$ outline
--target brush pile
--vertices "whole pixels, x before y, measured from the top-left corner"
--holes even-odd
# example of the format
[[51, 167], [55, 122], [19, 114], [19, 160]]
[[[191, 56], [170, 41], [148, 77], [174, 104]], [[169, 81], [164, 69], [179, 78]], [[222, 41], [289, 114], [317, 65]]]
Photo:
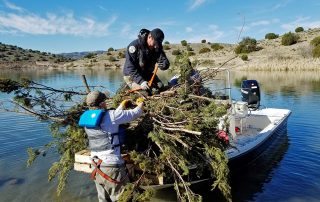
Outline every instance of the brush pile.
[[[126, 141], [122, 148], [122, 152], [129, 154], [130, 159], [139, 170], [132, 178], [121, 197], [119, 201], [146, 201], [152, 196], [152, 190], [147, 187], [153, 183], [148, 176], [162, 176], [165, 183], [173, 183], [178, 197], [179, 201], [201, 201], [202, 197], [191, 190], [189, 181], [209, 177], [213, 179], [212, 189], [218, 189], [227, 201], [231, 200], [231, 189], [228, 182], [229, 172], [227, 164], [228, 160], [224, 152], [228, 144], [218, 137], [218, 126], [229, 108], [227, 104], [217, 104], [214, 100], [211, 92], [203, 86], [203, 81], [215, 78], [216, 71], [209, 70], [200, 73], [202, 79], [193, 77], [193, 69], [187, 56], [183, 55], [176, 61], [180, 68], [180, 75], [178, 84], [159, 94], [146, 97], [145, 102], [144, 115], [137, 120], [125, 126], [126, 130]], [[52, 165], [49, 171], [49, 181], [55, 177], [59, 177], [58, 194], [64, 189], [68, 173], [73, 167], [75, 153], [86, 148], [88, 140], [83, 129], [78, 126], [79, 117], [87, 107], [83, 101], [86, 93], [72, 89], [56, 89], [28, 80], [23, 80], [19, 82], [6, 79], [0, 79], [0, 91], [14, 94], [13, 104], [18, 107], [9, 109], [3, 102], [2, 109], [31, 113], [43, 120], [51, 120], [51, 129], [54, 140], [46, 145], [41, 150], [28, 148], [29, 157], [28, 164], [30, 165], [42, 151], [55, 147], [60, 154], [60, 160]], [[109, 100], [110, 106], [117, 107], [123, 99], [133, 100], [143, 95], [139, 93], [128, 93], [126, 88], [120, 88], [116, 95]], [[222, 126], [227, 129], [227, 123]], [[147, 189], [140, 189], [142, 186]]]

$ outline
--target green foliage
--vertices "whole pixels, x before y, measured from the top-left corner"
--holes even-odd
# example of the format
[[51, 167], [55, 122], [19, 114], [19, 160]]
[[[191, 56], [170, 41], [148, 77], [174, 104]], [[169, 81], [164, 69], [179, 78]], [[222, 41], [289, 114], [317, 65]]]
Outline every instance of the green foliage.
[[164, 50], [170, 50], [171, 49], [170, 46], [171, 45], [165, 44], [163, 47]]
[[119, 51], [118, 54], [118, 58], [120, 59], [125, 58], [125, 53], [123, 51]]
[[314, 47], [312, 51], [313, 57], [315, 58], [319, 58], [320, 56], [320, 36], [316, 36], [318, 37], [313, 38], [310, 43], [310, 45], [312, 45]]
[[320, 56], [320, 45], [316, 45], [318, 46], [315, 46], [312, 52], [314, 58], [319, 58]]
[[293, 33], [289, 32], [289, 33], [284, 34], [281, 39], [281, 44], [285, 46], [287, 46], [292, 45], [297, 43], [299, 39], [299, 36]]
[[199, 54], [210, 52], [212, 50], [210, 48], [204, 47], [205, 48], [201, 48], [199, 51]]
[[196, 54], [192, 51], [188, 51], [187, 54], [188, 52], [188, 56], [194, 56]]
[[107, 59], [108, 61], [113, 62], [117, 61], [116, 57], [112, 56], [109, 56]]
[[28, 154], [27, 167], [30, 167], [31, 165], [39, 154], [40, 153], [36, 150], [31, 149], [33, 148], [28, 148], [27, 151]]
[[239, 44], [235, 49], [235, 53], [238, 54], [245, 53], [249, 53], [257, 50], [257, 43], [256, 39], [248, 37], [245, 37]]
[[278, 38], [280, 36], [278, 34], [272, 33], [268, 33], [265, 35], [265, 39], [269, 39], [269, 40]]
[[57, 193], [59, 196], [65, 186], [69, 171], [73, 169], [74, 159], [74, 154], [77, 152], [87, 148], [87, 143], [88, 141], [85, 134], [84, 130], [77, 125], [77, 119], [73, 119], [73, 123], [67, 123], [69, 124], [65, 130], [63, 125], [57, 123], [51, 124], [50, 128], [52, 135], [55, 139], [53, 146], [57, 148], [59, 153], [61, 154], [60, 161], [53, 163], [48, 173], [48, 180], [50, 181], [58, 175], [58, 182]]
[[178, 49], [172, 51], [172, 55], [178, 56], [176, 55], [181, 55], [181, 51]]
[[95, 57], [96, 57], [97, 54], [95, 53], [88, 53], [88, 54], [84, 56], [84, 58], [91, 59]]
[[244, 61], [248, 61], [248, 55], [246, 54], [242, 54], [241, 57], [242, 60]]
[[169, 45], [171, 43], [169, 41], [165, 41], [164, 44]]
[[315, 46], [316, 46], [320, 45], [320, 36], [316, 36], [318, 37], [313, 38], [310, 43], [310, 45]]
[[211, 44], [211, 49], [215, 51], [217, 51], [223, 49], [224, 47], [218, 43], [215, 43]]
[[302, 27], [297, 27], [295, 30], [296, 33], [301, 32], [305, 31], [304, 30], [304, 28]]
[[114, 51], [114, 49], [115, 48], [111, 47], [110, 48], [109, 47], [107, 51], [110, 52]]
[[148, 189], [144, 191], [140, 190], [141, 189], [136, 189], [135, 184], [129, 183], [125, 186], [125, 187], [123, 192], [120, 197], [118, 201], [121, 202], [126, 202], [130, 201], [134, 202], [145, 201], [150, 201], [151, 198], [154, 194], [154, 190], [152, 189]]
[[202, 43], [206, 43], [206, 39], [202, 39], [201, 42]]
[[193, 51], [192, 47], [189, 45], [187, 45], [187, 51]]
[[186, 40], [182, 40], [181, 43], [182, 46], [187, 46], [188, 44]]

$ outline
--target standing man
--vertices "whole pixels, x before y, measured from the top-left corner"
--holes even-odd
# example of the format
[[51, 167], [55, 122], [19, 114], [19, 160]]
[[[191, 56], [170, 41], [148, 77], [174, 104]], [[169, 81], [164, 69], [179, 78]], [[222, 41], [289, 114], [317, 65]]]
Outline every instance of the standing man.
[[164, 34], [162, 30], [157, 28], [150, 31], [146, 29], [142, 29], [139, 34], [137, 39], [131, 42], [127, 48], [126, 55], [126, 59], [123, 70], [124, 80], [128, 85], [132, 89], [142, 89], [150, 92], [152, 86], [160, 90], [163, 86], [163, 83], [156, 75], [151, 86], [148, 85], [148, 81], [152, 78], [156, 62], [161, 70], [167, 70], [170, 65], [169, 61], [164, 53], [162, 43], [164, 39]]
[[[126, 170], [125, 163], [121, 156], [120, 147], [120, 142], [119, 125], [122, 124], [127, 123], [137, 118], [143, 113], [143, 98], [138, 98], [136, 102], [137, 106], [133, 109], [129, 110], [124, 110], [130, 101], [124, 100], [116, 110], [106, 110], [102, 116], [99, 126], [92, 128], [84, 127], [89, 140], [89, 148], [91, 151], [92, 163], [94, 168], [91, 176], [95, 181], [99, 202], [112, 201], [117, 201], [124, 187], [129, 180]], [[86, 98], [86, 102], [90, 110], [102, 110], [106, 109], [106, 101], [107, 97], [104, 93], [97, 91], [91, 91]], [[95, 113], [90, 117], [94, 117]]]

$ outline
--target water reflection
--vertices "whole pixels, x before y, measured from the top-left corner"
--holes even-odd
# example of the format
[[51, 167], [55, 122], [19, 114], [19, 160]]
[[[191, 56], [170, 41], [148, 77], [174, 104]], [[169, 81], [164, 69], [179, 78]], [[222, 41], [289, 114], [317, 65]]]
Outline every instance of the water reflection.
[[22, 184], [25, 182], [25, 179], [21, 178], [5, 177], [1, 178], [0, 176], [0, 187], [3, 186], [10, 186]]
[[291, 72], [280, 71], [282, 72], [274, 71], [257, 72], [243, 71], [231, 72], [231, 81], [240, 80], [243, 76], [250, 80], [258, 80], [263, 91], [267, 94], [271, 94], [279, 92], [283, 92], [283, 95], [288, 95], [292, 96], [292, 93], [298, 93], [297, 95], [305, 94], [310, 92], [316, 90], [320, 91], [320, 73], [311, 71], [309, 72], [298, 72], [300, 71], [295, 72], [289, 71]]
[[233, 170], [231, 174], [231, 181], [233, 201], [254, 201], [256, 195], [262, 192], [265, 184], [269, 182], [272, 178], [275, 170], [276, 170], [287, 151], [289, 147], [289, 141], [287, 133], [287, 130], [285, 130], [280, 132], [273, 143], [256, 159], [244, 167], [238, 170]]

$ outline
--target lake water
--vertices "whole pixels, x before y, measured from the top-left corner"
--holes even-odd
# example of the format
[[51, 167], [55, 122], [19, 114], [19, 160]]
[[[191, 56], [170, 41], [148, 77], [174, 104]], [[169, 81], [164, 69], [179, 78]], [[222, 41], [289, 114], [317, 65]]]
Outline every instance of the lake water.
[[[320, 72], [232, 72], [232, 82], [245, 76], [249, 79], [256, 79], [260, 84], [262, 95], [262, 106], [278, 108], [287, 108], [293, 111], [289, 119], [287, 130], [283, 136], [255, 161], [251, 163], [239, 172], [232, 174], [231, 182], [234, 201], [320, 201], [320, 104]], [[88, 175], [76, 172], [71, 172], [67, 187], [60, 198], [55, 196], [56, 182], [47, 182], [47, 172], [50, 165], [58, 158], [54, 152], [42, 157], [38, 158], [30, 168], [26, 168], [27, 155], [26, 151], [28, 147], [39, 147], [51, 140], [51, 136], [46, 123], [29, 116], [0, 112], [0, 201], [97, 201], [94, 183], [90, 180]], [[18, 78], [25, 77], [50, 86], [58, 88], [69, 86], [82, 86], [81, 74], [85, 74], [90, 85], [102, 85], [114, 93], [122, 82], [122, 76], [120, 71], [102, 71], [88, 71], [84, 72], [78, 71], [56, 71], [48, 72], [44, 71], [22, 72], [0, 72], [0, 78]], [[173, 191], [168, 190], [157, 193], [157, 199], [153, 201], [173, 201], [175, 197]], [[215, 195], [205, 191], [204, 201], [215, 201]], [[232, 94], [234, 99], [240, 99], [239, 89], [233, 87]], [[9, 99], [11, 95], [0, 94], [0, 100]], [[203, 189], [210, 190], [209, 185]], [[164, 79], [168, 76], [164, 75]]]

